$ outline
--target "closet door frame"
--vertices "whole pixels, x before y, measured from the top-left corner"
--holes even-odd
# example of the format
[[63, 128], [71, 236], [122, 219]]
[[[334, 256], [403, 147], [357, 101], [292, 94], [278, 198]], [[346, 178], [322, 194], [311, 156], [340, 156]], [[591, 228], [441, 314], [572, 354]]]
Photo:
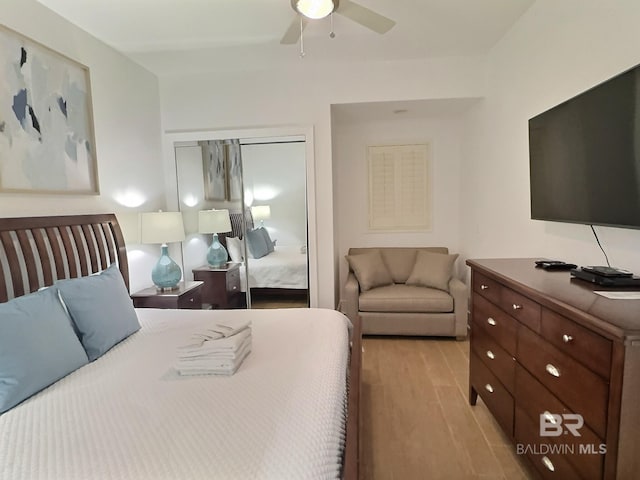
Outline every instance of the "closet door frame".
[[239, 139], [241, 144], [243, 139], [249, 139], [264, 138], [266, 142], [269, 138], [295, 136], [305, 136], [306, 199], [308, 230], [307, 234], [308, 242], [307, 252], [309, 279], [309, 307], [317, 307], [319, 294], [318, 290], [317, 249], [317, 232], [315, 182], [314, 135], [313, 126], [291, 126], [289, 127], [270, 127], [250, 129], [224, 130], [199, 130], [172, 132], [165, 132], [163, 150], [166, 182], [165, 187], [167, 207], [171, 210], [179, 210], [179, 202], [177, 188], [177, 177], [175, 151], [175, 145], [184, 142], [192, 142], [212, 140]]

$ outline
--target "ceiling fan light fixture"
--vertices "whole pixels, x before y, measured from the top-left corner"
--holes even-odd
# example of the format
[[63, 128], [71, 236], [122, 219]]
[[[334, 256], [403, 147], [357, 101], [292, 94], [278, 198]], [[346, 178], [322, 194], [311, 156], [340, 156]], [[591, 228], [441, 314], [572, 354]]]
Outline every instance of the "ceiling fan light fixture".
[[335, 10], [337, 2], [330, 0], [293, 0], [296, 11], [308, 18], [313, 19], [319, 19], [324, 18], [330, 14]]

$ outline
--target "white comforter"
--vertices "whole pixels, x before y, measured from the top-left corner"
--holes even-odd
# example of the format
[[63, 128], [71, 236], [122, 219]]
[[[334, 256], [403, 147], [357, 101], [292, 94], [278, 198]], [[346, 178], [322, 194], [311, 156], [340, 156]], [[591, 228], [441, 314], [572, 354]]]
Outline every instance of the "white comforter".
[[[308, 289], [308, 278], [307, 255], [302, 253], [299, 247], [276, 246], [274, 251], [263, 257], [257, 259], [251, 258], [248, 263], [249, 285], [252, 288], [272, 288], [295, 289]], [[246, 275], [243, 267], [241, 270], [241, 285], [242, 291], [246, 291]]]
[[[345, 382], [348, 357], [348, 319], [338, 312], [320, 309], [203, 311], [138, 309], [138, 314], [143, 328], [94, 362], [76, 371], [0, 417], [0, 478], [9, 480], [30, 479], [92, 480], [199, 479], [279, 479], [336, 478], [339, 474], [344, 435]], [[253, 349], [234, 376], [228, 377], [207, 376], [181, 377], [174, 370], [176, 347], [185, 343], [190, 335], [202, 325], [220, 316], [252, 317]]]

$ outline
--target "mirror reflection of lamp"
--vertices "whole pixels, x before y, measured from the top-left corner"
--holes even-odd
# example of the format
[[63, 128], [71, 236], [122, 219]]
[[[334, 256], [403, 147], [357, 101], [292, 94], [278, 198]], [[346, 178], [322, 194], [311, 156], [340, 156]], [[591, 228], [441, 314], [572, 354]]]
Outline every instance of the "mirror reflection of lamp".
[[168, 254], [168, 243], [184, 241], [185, 237], [184, 227], [181, 212], [160, 212], [140, 213], [140, 230], [141, 242], [147, 244], [161, 244], [161, 255], [157, 263], [152, 270], [152, 280], [158, 289], [163, 290], [170, 290], [176, 288], [181, 278], [182, 274], [180, 267]]
[[264, 220], [269, 219], [271, 215], [270, 210], [270, 205], [259, 205], [251, 207], [251, 211], [253, 219], [260, 221], [260, 226], [264, 228]]
[[221, 268], [226, 264], [228, 257], [227, 252], [223, 245], [219, 242], [218, 233], [225, 233], [231, 231], [231, 224], [228, 210], [224, 209], [216, 210], [209, 210], [199, 211], [198, 216], [198, 231], [202, 234], [213, 233], [213, 240], [207, 251], [207, 261], [209, 265], [214, 268]]

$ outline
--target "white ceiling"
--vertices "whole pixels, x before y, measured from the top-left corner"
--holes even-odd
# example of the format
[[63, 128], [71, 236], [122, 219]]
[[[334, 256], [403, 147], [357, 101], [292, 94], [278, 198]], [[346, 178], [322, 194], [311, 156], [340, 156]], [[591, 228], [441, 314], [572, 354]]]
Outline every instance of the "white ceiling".
[[42, 4], [159, 75], [181, 72], [245, 67], [249, 64], [253, 68], [281, 66], [302, 62], [340, 62], [412, 59], [430, 57], [478, 55], [486, 53], [536, 0], [355, 0], [360, 4], [396, 21], [396, 25], [386, 35], [379, 35], [340, 15], [334, 15], [335, 39], [329, 39], [330, 19], [312, 21], [304, 32], [305, 59], [299, 60], [300, 45], [281, 45], [279, 41], [295, 16], [289, 0], [37, 0]]

